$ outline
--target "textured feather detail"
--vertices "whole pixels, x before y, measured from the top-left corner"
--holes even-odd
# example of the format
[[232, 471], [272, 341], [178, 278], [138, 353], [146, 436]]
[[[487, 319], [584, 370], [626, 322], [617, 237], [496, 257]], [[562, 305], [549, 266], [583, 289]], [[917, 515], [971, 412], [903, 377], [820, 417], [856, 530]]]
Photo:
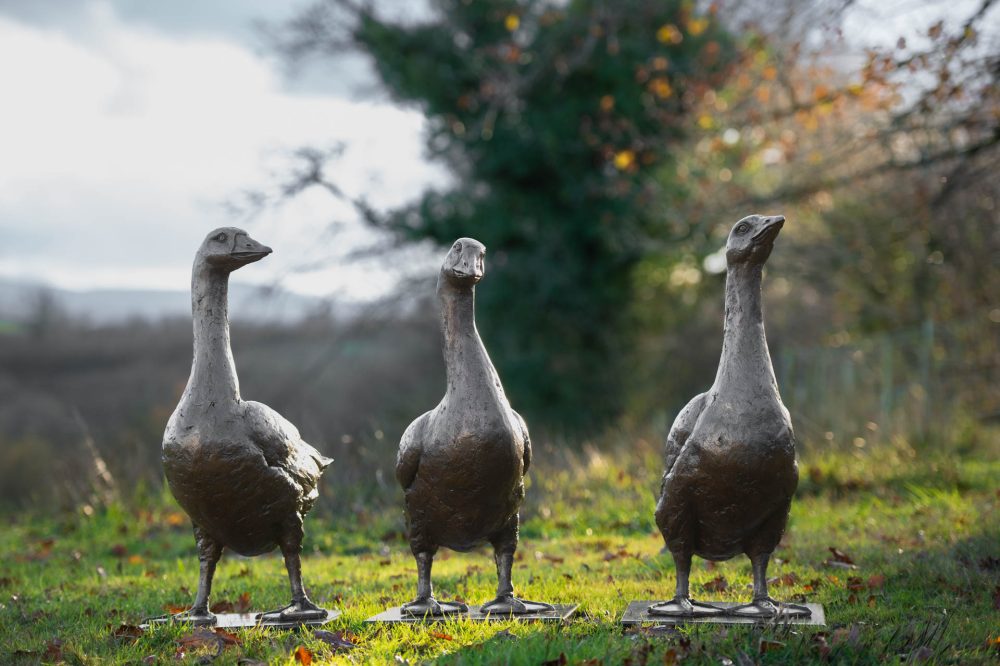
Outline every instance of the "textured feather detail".
[[695, 396], [680, 412], [675, 419], [667, 438], [665, 448], [665, 470], [661, 482], [661, 497], [664, 491], [668, 476], [672, 470], [675, 463], [680, 455], [704, 408], [708, 392]]
[[422, 450], [422, 438], [430, 412], [427, 412], [411, 423], [401, 437], [395, 469], [395, 476], [400, 485], [404, 490], [408, 489], [416, 477]]

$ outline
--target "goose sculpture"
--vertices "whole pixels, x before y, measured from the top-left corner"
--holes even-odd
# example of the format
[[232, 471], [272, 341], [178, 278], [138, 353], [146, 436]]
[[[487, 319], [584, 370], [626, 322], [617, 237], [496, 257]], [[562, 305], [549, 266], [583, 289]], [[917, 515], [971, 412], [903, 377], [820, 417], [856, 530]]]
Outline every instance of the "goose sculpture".
[[[762, 271], [784, 222], [784, 217], [751, 215], [734, 224], [726, 244], [727, 274], [726, 280], [724, 340], [715, 382], [709, 390], [693, 398], [678, 415], [667, 437], [664, 474], [655, 519], [676, 565], [676, 592], [673, 600], [650, 607], [649, 614], [684, 617], [726, 614], [753, 618], [798, 617], [811, 615], [807, 607], [777, 602], [768, 595], [767, 565], [783, 534], [798, 479], [794, 437], [790, 417], [780, 397], [766, 341], [761, 302]], [[741, 553], [748, 555], [753, 571], [753, 602], [728, 609], [690, 599], [689, 576], [693, 554], [714, 561], [727, 560]]]
[[266, 405], [242, 399], [230, 343], [228, 315], [228, 285], [231, 272], [271, 254], [271, 249], [257, 242], [241, 229], [226, 227], [210, 232], [195, 255], [192, 277], [192, 305], [194, 332], [194, 358], [189, 381], [163, 435], [162, 462], [173, 495], [192, 520], [200, 562], [198, 591], [191, 609], [172, 617], [197, 624], [214, 624], [217, 620], [208, 607], [215, 567], [225, 547], [243, 556], [255, 556], [280, 548], [291, 584], [292, 600], [287, 607], [257, 616], [264, 621], [296, 622], [326, 618], [327, 612], [310, 601], [302, 583], [300, 561], [304, 517], [318, 497], [317, 485], [324, 468], [332, 462], [303, 440], [294, 426]]
[[401, 611], [412, 616], [443, 615], [469, 611], [465, 604], [435, 600], [432, 589], [431, 572], [433, 558], [441, 546], [465, 553], [483, 543], [492, 545], [498, 577], [496, 598], [480, 607], [480, 613], [519, 614], [553, 610], [552, 605], [518, 599], [512, 586], [511, 571], [518, 540], [519, 508], [524, 497], [524, 476], [531, 464], [531, 445], [525, 421], [512, 409], [475, 325], [474, 288], [484, 274], [485, 245], [471, 238], [460, 238], [450, 247], [439, 274], [437, 292], [442, 310], [443, 352], [446, 366], [447, 390], [440, 404], [411, 423], [401, 438], [395, 473], [404, 491], [408, 536], [419, 573], [416, 600], [402, 606]]

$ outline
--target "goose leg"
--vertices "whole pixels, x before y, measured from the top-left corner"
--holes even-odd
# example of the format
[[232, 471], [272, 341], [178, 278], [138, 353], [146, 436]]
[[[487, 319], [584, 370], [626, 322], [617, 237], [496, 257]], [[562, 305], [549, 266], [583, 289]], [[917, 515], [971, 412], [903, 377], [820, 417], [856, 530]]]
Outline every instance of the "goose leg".
[[687, 618], [713, 616], [722, 614], [722, 609], [714, 605], [691, 600], [689, 593], [689, 580], [692, 558], [692, 554], [685, 552], [672, 552], [676, 570], [676, 583], [675, 596], [672, 600], [656, 604], [648, 608], [647, 613], [654, 616], [679, 617]]
[[194, 603], [190, 609], [172, 616], [173, 621], [190, 622], [196, 625], [214, 625], [217, 617], [209, 611], [209, 599], [215, 570], [223, 549], [222, 545], [211, 537], [203, 530], [195, 524], [194, 531], [199, 554], [199, 560], [200, 568], [198, 590]]
[[515, 614], [536, 613], [555, 610], [553, 606], [547, 603], [530, 601], [518, 599], [514, 594], [512, 582], [512, 566], [518, 538], [518, 518], [515, 516], [512, 528], [508, 528], [497, 538], [492, 541], [498, 579], [498, 585], [496, 597], [482, 606], [480, 611], [485, 614], [491, 613], [502, 614]]
[[468, 612], [468, 605], [458, 602], [440, 602], [434, 598], [431, 580], [431, 569], [436, 548], [434, 549], [414, 549], [414, 556], [416, 560], [418, 571], [418, 588], [415, 600], [401, 606], [401, 612], [408, 615], [421, 617], [426, 616], [435, 616]]
[[734, 607], [728, 610], [728, 614], [744, 617], [767, 619], [781, 619], [805, 617], [811, 617], [811, 612], [808, 607], [802, 605], [781, 603], [770, 597], [768, 593], [767, 578], [766, 574], [770, 553], [750, 555], [754, 581], [754, 597], [751, 603]]
[[301, 520], [297, 520], [287, 531], [280, 545], [289, 579], [293, 599], [289, 605], [277, 610], [258, 614], [257, 619], [261, 621], [282, 622], [295, 622], [322, 619], [327, 618], [327, 611], [313, 603], [308, 597], [305, 591], [301, 576], [301, 565], [300, 556], [303, 533]]

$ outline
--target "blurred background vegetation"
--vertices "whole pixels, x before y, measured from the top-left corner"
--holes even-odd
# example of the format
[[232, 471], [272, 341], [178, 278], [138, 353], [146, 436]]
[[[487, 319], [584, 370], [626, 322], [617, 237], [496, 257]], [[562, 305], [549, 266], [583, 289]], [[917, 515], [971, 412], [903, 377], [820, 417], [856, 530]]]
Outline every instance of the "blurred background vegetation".
[[[363, 197], [352, 202], [370, 226], [389, 232], [399, 248], [428, 240], [444, 247], [459, 236], [474, 236], [488, 245], [487, 276], [478, 289], [478, 324], [514, 407], [527, 417], [538, 452], [627, 437], [663, 438], [677, 409], [712, 382], [721, 342], [724, 237], [734, 222], [748, 213], [784, 214], [789, 220], [767, 267], [765, 316], [779, 383], [803, 446], [861, 450], [891, 441], [996, 456], [1000, 413], [1000, 115], [1000, 13], [992, 0], [959, 3], [963, 16], [890, 34], [881, 43], [859, 44], [844, 32], [860, 10], [850, 0], [690, 1], [435, 0], [432, 14], [415, 21], [396, 18], [377, 2], [321, 0], [285, 24], [268, 26], [273, 48], [292, 63], [319, 57], [336, 77], [338, 56], [361, 53], [372, 60], [385, 91], [399, 104], [419, 109], [428, 119], [427, 154], [450, 171], [452, 180], [400, 209], [386, 211]], [[96, 324], [71, 315], [42, 292], [30, 307], [0, 325], [0, 504], [98, 504], [136, 492], [159, 492], [159, 440], [190, 369], [190, 322], [183, 318]], [[337, 460], [325, 489], [362, 501], [393, 487], [394, 448], [405, 425], [439, 400], [444, 384], [432, 274], [382, 301], [350, 313], [322, 307], [296, 321], [234, 323], [233, 342], [244, 396], [270, 404], [299, 426], [306, 439]], [[311, 187], [338, 188], [325, 174], [338, 153], [307, 146], [284, 194], [291, 196]]]

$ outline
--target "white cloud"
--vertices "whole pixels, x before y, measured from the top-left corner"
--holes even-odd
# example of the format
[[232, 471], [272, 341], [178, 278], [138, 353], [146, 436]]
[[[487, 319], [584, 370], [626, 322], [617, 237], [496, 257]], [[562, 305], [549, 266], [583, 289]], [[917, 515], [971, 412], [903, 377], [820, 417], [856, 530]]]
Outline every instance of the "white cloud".
[[[38, 278], [69, 287], [134, 286], [186, 288], [191, 255], [209, 229], [231, 223], [218, 204], [240, 190], [267, 182], [276, 156], [301, 145], [327, 145], [338, 140], [349, 142], [348, 151], [331, 166], [329, 176], [350, 195], [365, 193], [376, 206], [387, 207], [413, 199], [427, 184], [443, 181], [444, 175], [421, 160], [422, 117], [414, 111], [332, 97], [287, 95], [271, 63], [235, 43], [204, 37], [183, 39], [122, 22], [106, 2], [92, 2], [80, 31], [70, 34], [42, 29], [0, 18], [0, 222], [0, 275]], [[268, 281], [327, 255], [343, 256], [343, 246], [366, 241], [372, 234], [356, 226], [330, 240], [318, 241], [332, 216], [352, 221], [352, 213], [317, 191], [254, 220], [251, 232], [276, 248], [275, 256], [240, 273], [241, 280]], [[285, 282], [298, 290], [366, 297], [391, 287], [391, 271], [373, 280], [371, 268], [359, 265], [296, 273]]]

